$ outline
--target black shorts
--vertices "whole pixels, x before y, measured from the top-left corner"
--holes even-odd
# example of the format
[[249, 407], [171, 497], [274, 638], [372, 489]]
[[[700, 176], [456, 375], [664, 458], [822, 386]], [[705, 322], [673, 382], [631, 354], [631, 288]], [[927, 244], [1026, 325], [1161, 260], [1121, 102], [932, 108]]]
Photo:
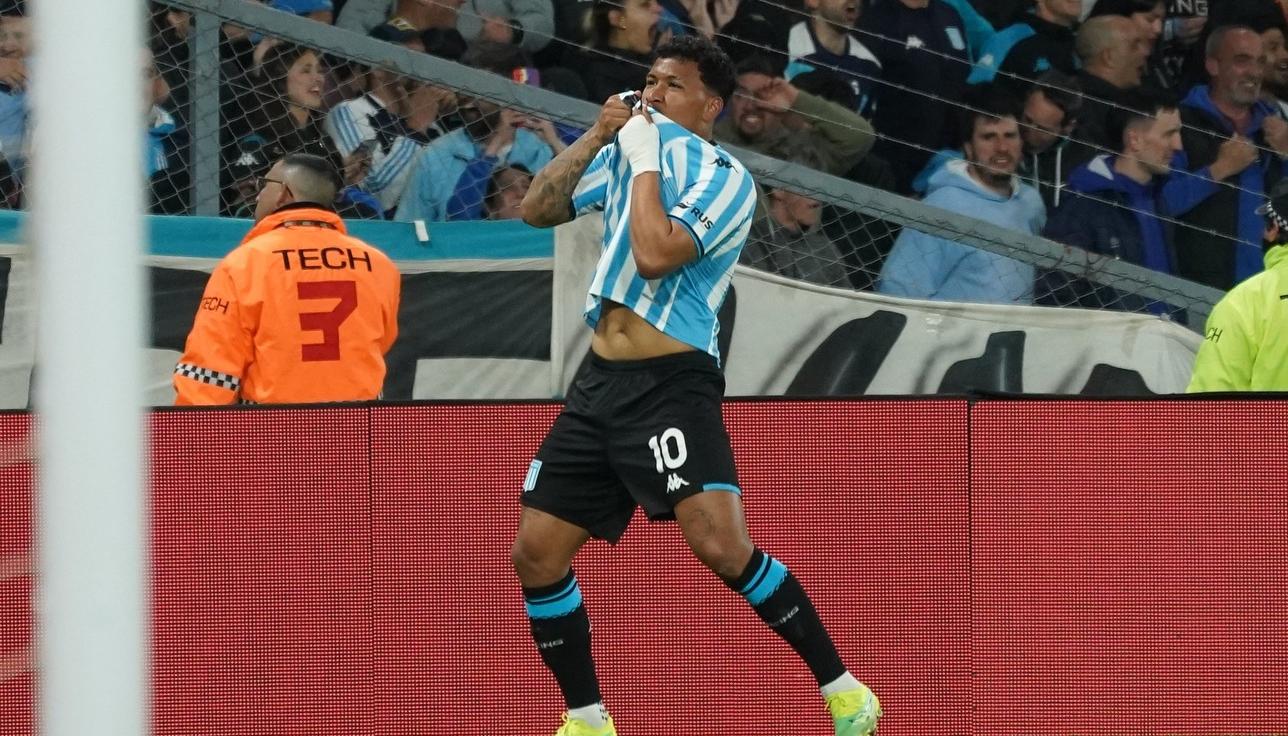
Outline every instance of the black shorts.
[[638, 504], [652, 520], [674, 519], [674, 506], [681, 500], [704, 491], [739, 492], [731, 448], [722, 417], [723, 378], [712, 356], [694, 351], [639, 361], [608, 361], [592, 353], [575, 378], [564, 407], [542, 444], [525, 480], [521, 502], [588, 530], [593, 536], [616, 542], [625, 530]]

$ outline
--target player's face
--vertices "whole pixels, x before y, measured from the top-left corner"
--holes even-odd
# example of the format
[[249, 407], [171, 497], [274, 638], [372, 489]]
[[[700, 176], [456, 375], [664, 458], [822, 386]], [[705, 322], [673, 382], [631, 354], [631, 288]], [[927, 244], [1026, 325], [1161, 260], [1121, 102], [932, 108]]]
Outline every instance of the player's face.
[[642, 95], [646, 103], [689, 131], [709, 138], [711, 127], [723, 106], [722, 99], [711, 93], [702, 80], [696, 62], [670, 58], [657, 59], [648, 73]]

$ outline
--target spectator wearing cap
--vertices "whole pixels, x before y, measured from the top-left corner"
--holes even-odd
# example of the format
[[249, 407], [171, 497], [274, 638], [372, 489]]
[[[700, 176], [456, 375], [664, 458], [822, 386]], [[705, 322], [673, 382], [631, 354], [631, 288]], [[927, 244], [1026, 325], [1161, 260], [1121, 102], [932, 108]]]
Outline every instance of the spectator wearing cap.
[[1191, 168], [1211, 167], [1206, 175], [1220, 184], [1214, 194], [1180, 218], [1189, 226], [1176, 231], [1178, 274], [1186, 278], [1225, 290], [1262, 269], [1264, 218], [1256, 212], [1268, 190], [1283, 176], [1282, 156], [1288, 153], [1288, 126], [1260, 96], [1264, 73], [1262, 36], [1245, 26], [1228, 26], [1216, 29], [1209, 37], [1206, 46], [1209, 84], [1195, 86], [1181, 102], [1182, 138]]
[[[406, 186], [413, 161], [429, 138], [423, 133], [416, 133], [403, 117], [409, 106], [408, 92], [413, 83], [402, 75], [377, 67], [370, 67], [365, 74], [365, 92], [362, 96], [339, 103], [327, 115], [325, 127], [341, 156], [348, 157], [358, 154], [369, 158], [366, 175], [357, 185], [375, 197], [382, 212], [393, 212]], [[374, 38], [399, 45], [414, 51], [424, 51], [420, 32], [405, 19], [394, 18], [373, 28], [369, 35]]]
[[988, 83], [996, 80], [1022, 88], [1048, 69], [1056, 69], [1067, 74], [1074, 74], [1078, 67], [1075, 51], [1075, 28], [1082, 14], [1081, 0], [1036, 0], [1034, 9], [1017, 18], [1014, 23], [995, 34], [984, 47], [968, 80], [972, 84]]
[[897, 192], [910, 192], [912, 179], [925, 165], [932, 151], [956, 143], [952, 122], [955, 118], [953, 102], [961, 99], [970, 69], [970, 35], [959, 11], [941, 0], [878, 0], [863, 12], [859, 26], [869, 47], [881, 63], [883, 80], [890, 84], [879, 86], [878, 93], [879, 103], [871, 122], [882, 135], [875, 150], [894, 170]]
[[457, 30], [467, 41], [482, 40], [519, 46], [531, 54], [535, 54], [547, 46], [554, 36], [555, 26], [555, 11], [551, 0], [467, 0], [458, 13]]
[[1288, 293], [1288, 197], [1281, 185], [1272, 198], [1258, 209], [1268, 223], [1262, 236], [1265, 247], [1264, 270], [1234, 287], [1213, 309], [1206, 323], [1205, 338], [1197, 353], [1188, 392], [1259, 391], [1288, 391], [1288, 322], [1284, 296]]
[[751, 55], [739, 62], [736, 68], [736, 89], [729, 105], [729, 113], [715, 124], [714, 133], [718, 140], [765, 154], [783, 138], [800, 137], [813, 143], [819, 169], [835, 175], [843, 175], [861, 161], [872, 148], [874, 140], [873, 126], [851, 109], [801, 90], [781, 76], [772, 61], [764, 55]]
[[837, 74], [853, 88], [857, 102], [855, 111], [869, 119], [877, 108], [877, 96], [882, 73], [881, 61], [852, 32], [859, 20], [860, 0], [805, 0], [806, 8], [811, 11], [810, 17], [793, 25], [789, 33], [787, 47], [789, 62], [784, 75], [789, 81], [797, 75], [819, 69]]
[[[458, 113], [464, 124], [459, 128], [433, 141], [416, 157], [410, 179], [396, 212], [396, 219], [406, 221], [420, 220], [437, 222], [466, 217], [477, 212], [493, 170], [517, 164], [535, 173], [548, 163], [563, 145], [550, 121], [539, 121], [484, 99], [464, 98], [459, 99]], [[465, 64], [513, 78], [515, 71], [526, 72], [529, 57], [518, 47], [481, 42], [471, 46], [462, 60]]]

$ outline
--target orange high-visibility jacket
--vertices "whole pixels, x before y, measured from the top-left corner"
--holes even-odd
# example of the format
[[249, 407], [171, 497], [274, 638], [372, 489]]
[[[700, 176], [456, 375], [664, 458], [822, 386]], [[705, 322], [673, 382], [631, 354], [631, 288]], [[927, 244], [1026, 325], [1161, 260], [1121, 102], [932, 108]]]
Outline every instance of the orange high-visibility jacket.
[[256, 223], [239, 246], [222, 260], [211, 275], [173, 379], [179, 405], [227, 404], [242, 401], [261, 403], [294, 403], [368, 400], [379, 398], [386, 370], [384, 356], [396, 339], [401, 277], [392, 261], [378, 249], [348, 235], [338, 214], [312, 205], [288, 206]]

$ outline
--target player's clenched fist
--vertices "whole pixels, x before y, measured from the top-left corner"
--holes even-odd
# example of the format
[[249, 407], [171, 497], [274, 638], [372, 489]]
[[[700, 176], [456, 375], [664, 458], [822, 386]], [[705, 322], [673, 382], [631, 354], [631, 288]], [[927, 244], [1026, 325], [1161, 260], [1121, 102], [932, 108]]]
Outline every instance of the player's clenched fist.
[[604, 104], [597, 120], [593, 127], [595, 133], [602, 145], [606, 145], [611, 142], [618, 132], [628, 121], [632, 114], [631, 108], [621, 99], [617, 96], [612, 96]]

